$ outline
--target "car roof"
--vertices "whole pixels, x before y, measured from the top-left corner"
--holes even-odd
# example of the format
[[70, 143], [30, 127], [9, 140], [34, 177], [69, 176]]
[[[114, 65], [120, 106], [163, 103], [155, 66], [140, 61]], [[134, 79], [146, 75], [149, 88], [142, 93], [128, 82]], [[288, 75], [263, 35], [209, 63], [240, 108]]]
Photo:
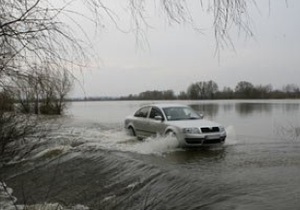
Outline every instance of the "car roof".
[[187, 107], [187, 105], [181, 104], [166, 103], [157, 103], [153, 104], [149, 104], [148, 106], [154, 106], [159, 108], [174, 107]]

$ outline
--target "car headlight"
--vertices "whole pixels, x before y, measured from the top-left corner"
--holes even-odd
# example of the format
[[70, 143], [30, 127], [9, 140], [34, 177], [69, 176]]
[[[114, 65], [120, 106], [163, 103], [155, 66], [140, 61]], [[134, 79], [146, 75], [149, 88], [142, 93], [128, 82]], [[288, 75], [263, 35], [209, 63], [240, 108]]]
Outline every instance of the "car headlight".
[[225, 128], [221, 126], [222, 127], [219, 127], [220, 132], [224, 132], [225, 130]]
[[200, 134], [200, 132], [199, 128], [195, 128], [197, 127], [193, 128], [183, 128], [183, 133], [190, 134]]

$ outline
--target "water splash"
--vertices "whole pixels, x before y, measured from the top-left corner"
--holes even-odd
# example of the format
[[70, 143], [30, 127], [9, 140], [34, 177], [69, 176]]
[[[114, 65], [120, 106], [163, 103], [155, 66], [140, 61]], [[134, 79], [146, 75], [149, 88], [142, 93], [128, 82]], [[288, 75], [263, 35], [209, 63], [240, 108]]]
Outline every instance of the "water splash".
[[179, 146], [178, 139], [177, 141], [176, 137], [167, 136], [165, 137], [161, 136], [157, 136], [157, 137], [148, 138], [143, 141], [140, 143], [135, 145], [133, 149], [136, 152], [144, 154], [162, 154], [174, 151], [174, 150], [178, 149], [178, 144]]
[[[111, 125], [96, 123], [79, 123], [73, 124], [67, 123], [59, 129], [52, 133], [52, 136], [47, 137], [50, 139], [43, 141], [47, 142], [42, 151], [37, 152], [33, 155], [33, 159], [37, 158], [46, 157], [67, 152], [71, 150], [87, 151], [100, 149], [121, 151], [138, 153], [141, 154], [150, 154], [161, 155], [179, 150], [177, 138], [169, 136], [159, 136], [143, 139], [145, 140], [140, 141], [135, 137], [129, 136], [121, 124], [115, 124]], [[226, 129], [227, 133], [227, 137], [225, 145], [233, 145], [237, 143], [235, 130], [233, 126], [228, 126]]]
[[80, 145], [80, 149], [97, 148], [112, 150], [124, 151], [129, 152], [134, 152], [142, 154], [153, 154], [160, 155], [168, 152], [173, 151], [178, 148], [178, 142], [176, 138], [172, 137], [164, 137], [160, 136], [147, 138], [143, 140], [139, 140], [135, 137], [130, 136], [125, 132], [127, 131], [121, 130], [112, 129], [110, 130], [95, 132], [95, 130], [91, 131], [86, 131], [88, 132], [82, 134], [87, 140], [84, 144]]

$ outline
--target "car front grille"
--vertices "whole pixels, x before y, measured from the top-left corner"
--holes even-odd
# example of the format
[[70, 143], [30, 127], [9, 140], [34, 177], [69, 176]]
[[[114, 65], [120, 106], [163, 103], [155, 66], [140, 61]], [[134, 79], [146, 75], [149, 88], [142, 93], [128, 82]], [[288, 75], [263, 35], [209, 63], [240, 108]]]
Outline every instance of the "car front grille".
[[185, 138], [185, 141], [189, 144], [203, 144], [201, 143], [205, 140], [202, 138]]
[[202, 133], [210, 133], [219, 132], [220, 131], [219, 127], [202, 127], [201, 130]]
[[212, 139], [196, 138], [185, 138], [186, 143], [191, 144], [203, 144], [201, 145], [210, 144], [216, 144], [223, 143], [225, 141], [225, 137], [220, 137], [222, 138]]
[[210, 140], [205, 140], [204, 139], [203, 144], [217, 144], [223, 142], [223, 140], [221, 139], [214, 139]]

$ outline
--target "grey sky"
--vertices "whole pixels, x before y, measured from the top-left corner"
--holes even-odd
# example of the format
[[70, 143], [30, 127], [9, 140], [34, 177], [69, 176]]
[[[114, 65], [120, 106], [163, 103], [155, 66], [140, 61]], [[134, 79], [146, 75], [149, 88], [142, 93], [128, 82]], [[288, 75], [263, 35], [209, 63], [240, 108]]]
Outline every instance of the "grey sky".
[[[221, 89], [225, 86], [233, 88], [240, 81], [249, 81], [255, 85], [262, 84], [272, 84], [274, 88], [280, 88], [284, 85], [292, 83], [300, 85], [300, 58], [299, 54], [300, 48], [300, 1], [294, 0], [289, 0], [287, 5], [285, 0], [271, 0], [270, 10], [268, 0], [258, 2], [259, 10], [251, 9], [250, 13], [253, 23], [252, 27], [255, 37], [246, 39], [243, 35], [238, 36], [236, 31], [231, 32], [235, 47], [235, 51], [229, 48], [222, 50], [220, 56], [220, 60], [214, 55], [215, 45], [212, 28], [211, 17], [206, 15], [201, 16], [201, 20], [195, 24], [202, 28], [202, 33], [198, 33], [188, 25], [177, 25], [169, 26], [166, 20], [158, 14], [154, 17], [149, 17], [149, 21], [153, 27], [146, 31], [149, 48], [144, 48], [137, 46], [135, 34], [129, 33], [123, 33], [116, 29], [112, 22], [105, 22], [105, 26], [93, 41], [95, 51], [100, 59], [98, 64], [92, 64], [80, 74], [79, 78], [82, 83], [87, 96], [119, 96], [139, 93], [148, 90], [163, 90], [172, 89], [177, 92], [184, 90], [193, 82], [200, 81], [215, 80]], [[72, 96], [84, 96], [84, 92], [77, 83]], [[124, 9], [124, 4], [121, 8], [111, 2], [111, 7], [121, 11]], [[126, 29], [125, 22], [120, 21], [119, 26]], [[121, 20], [126, 20], [119, 12]], [[201, 11], [200, 6], [197, 12]]]

